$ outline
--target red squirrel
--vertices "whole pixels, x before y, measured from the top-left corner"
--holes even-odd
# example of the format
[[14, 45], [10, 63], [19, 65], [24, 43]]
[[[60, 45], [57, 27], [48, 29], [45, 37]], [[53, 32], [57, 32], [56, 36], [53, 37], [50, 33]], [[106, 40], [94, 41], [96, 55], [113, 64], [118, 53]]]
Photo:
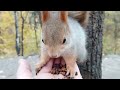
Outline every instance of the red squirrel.
[[85, 27], [88, 20], [88, 16], [89, 12], [87, 11], [42, 11], [41, 13], [42, 27], [41, 44], [41, 55], [40, 60], [36, 67], [36, 73], [38, 73], [41, 69], [50, 59], [51, 58], [56, 58], [63, 57], [63, 58], [65, 61], [67, 70], [67, 74], [70, 73], [70, 77], [73, 78], [74, 78], [75, 74], [74, 67], [77, 60], [78, 60], [81, 62], [82, 62], [86, 60], [87, 53], [86, 46], [86, 34], [84, 28]]

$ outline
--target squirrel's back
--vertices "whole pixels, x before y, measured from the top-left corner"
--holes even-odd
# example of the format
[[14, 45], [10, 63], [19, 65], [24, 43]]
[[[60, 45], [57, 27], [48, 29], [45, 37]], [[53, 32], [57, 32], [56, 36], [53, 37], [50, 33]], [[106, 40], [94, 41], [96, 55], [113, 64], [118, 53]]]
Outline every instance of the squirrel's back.
[[69, 17], [68, 21], [70, 29], [72, 36], [72, 40], [73, 42], [72, 43], [77, 46], [74, 47], [76, 47], [76, 51], [75, 49], [77, 56], [78, 54], [78, 58], [77, 59], [81, 61], [87, 60], [86, 59], [87, 55], [86, 44], [86, 40], [87, 36], [86, 33], [86, 29], [85, 31], [87, 24], [88, 26], [89, 15], [90, 17], [90, 11], [68, 11], [68, 15]]
[[78, 58], [77, 59], [81, 60], [79, 61], [84, 61], [86, 58], [87, 53], [86, 48], [86, 33], [84, 29], [77, 20], [71, 17], [68, 18], [68, 23], [70, 31], [71, 37], [71, 46], [73, 46], [75, 50], [75, 52]]

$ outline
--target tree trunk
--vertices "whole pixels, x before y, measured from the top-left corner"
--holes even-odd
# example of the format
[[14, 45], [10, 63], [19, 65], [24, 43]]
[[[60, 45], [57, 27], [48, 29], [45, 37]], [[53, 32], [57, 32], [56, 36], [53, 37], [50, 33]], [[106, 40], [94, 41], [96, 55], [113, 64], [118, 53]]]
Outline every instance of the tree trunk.
[[14, 11], [14, 15], [15, 23], [16, 35], [16, 50], [18, 57], [20, 54], [20, 39], [18, 26], [18, 22], [17, 11]]
[[117, 38], [118, 34], [117, 36], [118, 32], [118, 27], [117, 23], [118, 25], [117, 19], [115, 14], [114, 17], [114, 23], [115, 27], [114, 34], [114, 54], [117, 54]]
[[35, 14], [34, 19], [34, 25], [35, 35], [36, 45], [38, 51], [38, 47], [37, 34], [37, 16]]
[[22, 52], [21, 50], [21, 56], [24, 56], [24, 27], [26, 19], [28, 15], [28, 11], [27, 14], [24, 19], [23, 15], [21, 10], [21, 14], [22, 24], [21, 31], [22, 29], [21, 33], [21, 37], [22, 39], [21, 44], [21, 48]]
[[80, 64], [78, 64], [82, 75], [83, 79], [101, 79], [102, 77], [101, 62], [102, 64], [102, 43], [103, 29], [104, 13], [104, 11], [92, 11], [91, 13], [88, 27], [86, 31], [87, 31], [87, 37], [88, 35], [87, 42], [88, 58], [86, 63]]
[[23, 31], [24, 27], [24, 22], [25, 22], [24, 18], [22, 14], [22, 10], [21, 13], [22, 24], [21, 31], [22, 29], [21, 33], [21, 37], [22, 39], [21, 44], [21, 48], [22, 52], [21, 50], [21, 56], [25, 55], [24, 54], [24, 47], [23, 47], [24, 35]]

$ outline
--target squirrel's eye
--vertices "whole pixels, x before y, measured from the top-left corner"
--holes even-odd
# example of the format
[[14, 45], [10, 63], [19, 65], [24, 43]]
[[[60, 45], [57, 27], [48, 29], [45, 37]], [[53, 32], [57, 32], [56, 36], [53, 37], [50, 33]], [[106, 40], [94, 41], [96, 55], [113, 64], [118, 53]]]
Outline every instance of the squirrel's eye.
[[63, 41], [63, 45], [66, 41], [66, 40], [65, 38]]
[[43, 44], [44, 42], [44, 40], [42, 39]]

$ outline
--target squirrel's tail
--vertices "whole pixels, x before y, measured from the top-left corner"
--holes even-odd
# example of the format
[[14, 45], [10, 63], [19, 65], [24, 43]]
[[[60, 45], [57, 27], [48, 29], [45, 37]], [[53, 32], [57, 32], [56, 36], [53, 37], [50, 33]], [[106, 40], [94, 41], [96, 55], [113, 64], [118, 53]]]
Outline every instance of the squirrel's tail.
[[68, 11], [68, 15], [73, 18], [77, 20], [81, 25], [82, 27], [86, 27], [88, 23], [88, 20], [90, 15], [90, 11]]

